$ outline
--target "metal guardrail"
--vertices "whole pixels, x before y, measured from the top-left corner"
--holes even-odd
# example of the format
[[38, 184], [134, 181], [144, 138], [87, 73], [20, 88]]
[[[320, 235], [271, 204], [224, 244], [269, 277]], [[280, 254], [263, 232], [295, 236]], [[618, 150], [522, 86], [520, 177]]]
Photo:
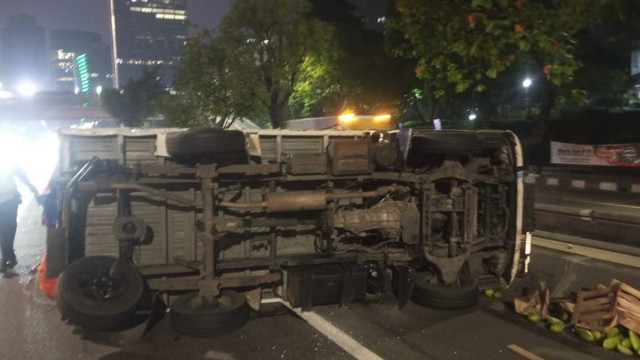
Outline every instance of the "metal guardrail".
[[565, 190], [577, 192], [583, 192], [617, 194], [623, 194], [636, 196], [640, 197], [640, 172], [610, 172], [600, 173], [595, 169], [591, 168], [587, 170], [580, 171], [573, 168], [568, 169], [558, 168], [541, 168], [538, 174], [531, 174], [525, 178], [525, 183], [531, 184], [535, 184], [537, 189], [544, 190]]

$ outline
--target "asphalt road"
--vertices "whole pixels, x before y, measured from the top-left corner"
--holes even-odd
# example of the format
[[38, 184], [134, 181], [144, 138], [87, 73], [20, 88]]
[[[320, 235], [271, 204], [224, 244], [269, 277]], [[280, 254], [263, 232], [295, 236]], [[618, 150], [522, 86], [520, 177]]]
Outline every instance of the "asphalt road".
[[363, 352], [353, 348], [341, 349], [345, 339], [352, 340], [361, 348], [384, 359], [521, 359], [506, 348], [507, 344], [515, 344], [546, 359], [624, 359], [622, 355], [585, 343], [569, 332], [555, 334], [545, 329], [544, 325], [531, 323], [514, 313], [509, 306], [509, 298], [527, 286], [532, 287], [542, 278], [556, 287], [559, 294], [595, 286], [598, 282], [607, 283], [614, 277], [640, 288], [640, 277], [637, 269], [571, 254], [535, 247], [531, 265], [533, 272], [516, 283], [501, 301], [483, 297], [475, 308], [462, 312], [448, 312], [426, 309], [411, 303], [399, 311], [392, 298], [371, 296], [366, 303], [354, 304], [347, 308], [332, 306], [316, 308], [312, 314], [323, 321], [334, 330], [330, 339], [291, 311], [279, 315], [253, 318], [241, 330], [229, 335], [212, 339], [194, 339], [181, 336], [172, 331], [166, 318], [142, 338], [140, 327], [119, 334], [85, 333], [61, 322], [53, 301], [46, 298], [37, 288], [37, 280], [28, 271], [39, 262], [44, 249], [44, 229], [39, 226], [39, 211], [33, 203], [22, 211], [16, 246], [20, 263], [15, 274], [0, 279], [0, 309], [2, 315], [0, 330], [0, 359], [137, 359], [221, 359], [351, 359]]

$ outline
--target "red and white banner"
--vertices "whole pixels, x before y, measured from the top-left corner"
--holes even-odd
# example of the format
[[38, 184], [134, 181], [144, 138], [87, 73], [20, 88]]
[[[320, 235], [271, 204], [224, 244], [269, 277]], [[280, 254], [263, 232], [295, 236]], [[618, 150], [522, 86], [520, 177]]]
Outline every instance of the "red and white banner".
[[557, 142], [551, 141], [551, 164], [580, 165], [614, 166], [631, 167], [640, 167], [640, 144], [633, 143], [625, 144], [599, 145], [585, 145]]

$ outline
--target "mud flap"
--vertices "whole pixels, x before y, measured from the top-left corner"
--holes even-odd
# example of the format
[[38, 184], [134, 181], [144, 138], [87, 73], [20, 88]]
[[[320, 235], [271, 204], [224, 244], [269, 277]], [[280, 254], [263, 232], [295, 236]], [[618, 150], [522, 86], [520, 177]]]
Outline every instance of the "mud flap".
[[415, 269], [408, 266], [400, 265], [395, 267], [394, 266], [393, 281], [393, 290], [398, 302], [398, 309], [402, 309], [409, 301], [415, 282]]
[[145, 335], [150, 331], [163, 319], [167, 311], [167, 307], [160, 294], [153, 295], [153, 298], [150, 313], [148, 317], [143, 331], [141, 337]]
[[46, 279], [52, 279], [57, 278], [67, 265], [65, 230], [63, 227], [57, 228], [49, 227], [51, 228], [47, 228], [46, 251]]
[[129, 268], [131, 266], [128, 262], [121, 260], [123, 259], [118, 259], [118, 260], [114, 262], [110, 269], [109, 274], [112, 278], [119, 279], [122, 277]]

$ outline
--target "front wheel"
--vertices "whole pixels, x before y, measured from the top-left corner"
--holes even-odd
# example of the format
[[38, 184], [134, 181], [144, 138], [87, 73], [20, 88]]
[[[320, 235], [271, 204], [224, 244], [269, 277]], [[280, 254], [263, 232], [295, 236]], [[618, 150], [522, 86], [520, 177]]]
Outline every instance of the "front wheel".
[[197, 292], [188, 293], [179, 297], [171, 304], [170, 319], [173, 328], [178, 332], [185, 335], [195, 337], [209, 337], [227, 334], [233, 332], [241, 327], [248, 321], [249, 315], [249, 307], [244, 295], [231, 290], [223, 290], [218, 298], [212, 301], [207, 300], [199, 296]]
[[420, 305], [436, 309], [447, 310], [462, 310], [473, 306], [477, 303], [479, 292], [477, 281], [468, 274], [463, 271], [459, 277], [459, 285], [447, 286], [439, 283], [435, 275], [430, 272], [423, 272], [417, 273], [414, 288], [411, 297], [412, 301]]

